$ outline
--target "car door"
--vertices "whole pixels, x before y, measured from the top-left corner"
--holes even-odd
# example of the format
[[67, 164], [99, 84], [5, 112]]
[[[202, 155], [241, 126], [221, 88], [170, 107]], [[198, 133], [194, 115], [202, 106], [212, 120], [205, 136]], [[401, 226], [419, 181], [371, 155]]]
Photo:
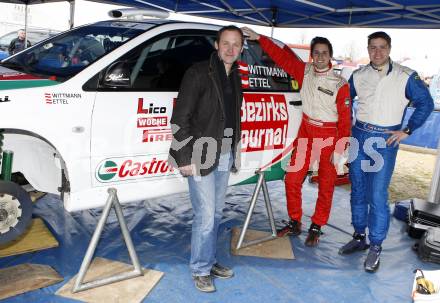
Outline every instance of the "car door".
[[241, 60], [238, 62], [244, 95], [242, 107], [241, 124], [242, 131], [241, 150], [241, 176], [231, 176], [232, 183], [245, 183], [255, 181], [254, 175], [256, 170], [266, 170], [266, 178], [270, 180], [283, 179], [285, 162], [289, 160], [291, 151], [292, 142], [296, 138], [300, 123], [302, 113], [298, 82], [287, 74], [284, 70], [277, 66], [261, 48], [258, 42], [246, 40]]
[[[123, 87], [105, 86], [103, 76], [105, 69], [102, 73], [93, 111], [91, 137], [91, 166], [93, 186], [109, 186], [109, 184], [123, 184], [174, 178], [178, 174], [167, 162], [168, 152], [172, 137], [170, 125], [172, 110], [183, 75], [188, 67], [197, 62], [208, 59], [213, 50], [216, 32], [199, 30], [174, 30], [162, 34], [141, 44], [108, 66], [109, 69], [118, 64], [122, 64], [127, 72], [126, 79], [130, 83]], [[119, 77], [115, 74], [111, 77]]]

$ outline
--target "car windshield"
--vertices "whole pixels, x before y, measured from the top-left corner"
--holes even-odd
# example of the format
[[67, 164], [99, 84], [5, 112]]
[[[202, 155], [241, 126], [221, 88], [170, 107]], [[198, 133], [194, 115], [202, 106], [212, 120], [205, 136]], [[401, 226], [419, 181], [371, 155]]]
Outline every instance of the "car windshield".
[[144, 32], [147, 28], [153, 25], [142, 24], [140, 28], [137, 23], [119, 22], [108, 22], [104, 24], [98, 24], [81, 27], [67, 32], [47, 40], [31, 48], [3, 61], [0, 65], [19, 71], [41, 77], [53, 79], [62, 82], [67, 80], [81, 71], [86, 67], [124, 43]]

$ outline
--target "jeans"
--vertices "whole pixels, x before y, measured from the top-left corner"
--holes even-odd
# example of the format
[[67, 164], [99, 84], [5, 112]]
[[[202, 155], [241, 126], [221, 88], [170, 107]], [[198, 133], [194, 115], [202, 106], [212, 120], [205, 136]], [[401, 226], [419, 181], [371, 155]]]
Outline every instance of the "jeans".
[[[352, 223], [356, 232], [361, 233], [365, 233], [367, 226], [369, 230], [369, 240], [372, 245], [381, 245], [386, 237], [389, 228], [390, 220], [390, 212], [388, 202], [388, 190], [395, 164], [398, 148], [398, 146], [386, 146], [385, 142], [391, 134], [384, 133], [381, 127], [369, 124], [362, 124], [357, 122], [352, 129], [352, 133], [353, 139], [359, 143], [359, 147], [357, 155], [355, 155], [356, 149], [350, 145], [350, 158], [355, 160], [350, 163], [349, 169], [349, 173], [351, 184], [351, 201]], [[389, 130], [396, 130], [400, 129], [400, 125], [385, 128]]]
[[215, 170], [205, 176], [192, 176], [188, 177], [190, 197], [194, 214], [192, 228], [190, 268], [193, 276], [202, 276], [209, 275], [212, 267], [216, 262], [216, 250], [218, 230], [223, 214], [223, 210], [225, 203], [225, 197], [231, 168], [233, 161], [232, 151], [231, 153], [220, 154], [219, 163]]

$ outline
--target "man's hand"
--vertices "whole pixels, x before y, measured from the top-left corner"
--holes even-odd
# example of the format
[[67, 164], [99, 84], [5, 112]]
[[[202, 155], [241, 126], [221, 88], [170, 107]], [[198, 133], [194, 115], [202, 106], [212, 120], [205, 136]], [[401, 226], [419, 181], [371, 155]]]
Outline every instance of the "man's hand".
[[194, 174], [195, 169], [194, 168], [194, 164], [189, 164], [191, 165], [183, 166], [178, 168], [180, 172], [180, 174], [184, 177], [193, 176]]
[[404, 132], [399, 130], [400, 131], [387, 131], [385, 132], [391, 134], [391, 135], [387, 140], [386, 142], [388, 146], [389, 146], [393, 145], [394, 147], [398, 145], [401, 141], [408, 137], [409, 135]]
[[241, 28], [241, 29], [248, 40], [259, 40], [260, 36], [260, 35], [251, 29], [247, 27], [246, 27]]

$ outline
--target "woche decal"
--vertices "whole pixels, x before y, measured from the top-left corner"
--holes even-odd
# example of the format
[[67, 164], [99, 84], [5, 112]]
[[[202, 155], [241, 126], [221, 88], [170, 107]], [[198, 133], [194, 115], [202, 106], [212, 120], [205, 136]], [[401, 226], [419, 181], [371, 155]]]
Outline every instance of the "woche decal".
[[100, 162], [97, 167], [95, 176], [98, 181], [103, 183], [127, 181], [141, 179], [152, 178], [150, 179], [161, 177], [174, 175], [179, 176], [178, 171], [173, 168], [167, 161], [168, 154], [156, 154], [152, 155], [132, 157], [116, 158], [106, 159]]
[[245, 93], [243, 103], [241, 117], [242, 138], [241, 143], [242, 147], [242, 151], [247, 152], [259, 151], [267, 149], [280, 149], [284, 147], [286, 142], [288, 127], [288, 110], [284, 94], [255, 94]]

